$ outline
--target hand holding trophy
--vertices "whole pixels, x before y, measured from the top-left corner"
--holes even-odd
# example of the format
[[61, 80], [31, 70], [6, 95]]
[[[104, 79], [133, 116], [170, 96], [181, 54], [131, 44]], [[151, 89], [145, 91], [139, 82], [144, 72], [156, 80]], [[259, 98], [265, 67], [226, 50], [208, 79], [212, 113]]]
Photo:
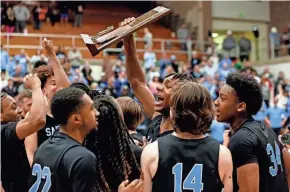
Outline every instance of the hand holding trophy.
[[[113, 26], [108, 27], [106, 30], [100, 32], [95, 36], [90, 37], [89, 35], [85, 34], [81, 34], [81, 36], [93, 57], [97, 55], [103, 50], [107, 48], [113, 44], [118, 42], [122, 40], [124, 37], [134, 33], [134, 32], [159, 19], [172, 12], [171, 11], [171, 10], [161, 6], [159, 6], [155, 8], [135, 19], [136, 18], [129, 18], [124, 20], [121, 24], [121, 26], [114, 30]], [[97, 45], [98, 47], [95, 46]]]

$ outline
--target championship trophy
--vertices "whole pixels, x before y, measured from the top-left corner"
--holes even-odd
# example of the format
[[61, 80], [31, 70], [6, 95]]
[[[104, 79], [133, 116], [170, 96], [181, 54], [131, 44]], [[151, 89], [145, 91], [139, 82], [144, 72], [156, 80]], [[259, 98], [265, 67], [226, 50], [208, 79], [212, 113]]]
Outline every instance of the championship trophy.
[[100, 32], [95, 36], [90, 37], [88, 34], [81, 34], [81, 36], [83, 40], [88, 48], [90, 52], [93, 57], [97, 55], [103, 50], [115, 43], [117, 43], [123, 39], [123, 37], [131, 34], [143, 27], [161, 18], [170, 13], [171, 13], [171, 10], [161, 6], [159, 6], [155, 8], [135, 19], [132, 23], [117, 28], [115, 31], [113, 26], [108, 27], [106, 30]]

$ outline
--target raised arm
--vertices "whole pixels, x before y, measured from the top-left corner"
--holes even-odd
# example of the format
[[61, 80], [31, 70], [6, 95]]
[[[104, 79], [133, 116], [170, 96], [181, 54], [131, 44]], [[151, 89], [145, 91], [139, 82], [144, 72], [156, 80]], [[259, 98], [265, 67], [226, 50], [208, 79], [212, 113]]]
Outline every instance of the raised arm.
[[19, 139], [23, 139], [32, 134], [43, 128], [46, 122], [46, 108], [42, 106], [47, 106], [45, 105], [45, 101], [41, 88], [41, 83], [39, 79], [36, 74], [32, 75], [31, 74], [27, 76], [26, 76], [24, 80], [26, 87], [32, 90], [32, 104], [29, 115], [23, 120], [22, 120], [17, 124], [16, 129], [16, 133]]
[[[154, 105], [155, 101], [154, 97], [152, 93], [148, 87], [146, 81], [145, 74], [140, 64], [140, 62], [137, 55], [135, 42], [134, 39], [133, 34], [129, 36], [124, 38], [124, 45], [126, 57], [126, 70], [128, 79], [131, 86], [134, 92], [134, 94], [138, 99], [141, 103], [144, 110], [148, 117], [152, 119], [154, 116]], [[129, 18], [131, 19], [126, 19], [121, 25], [125, 25], [133, 21], [135, 19]]]
[[59, 90], [60, 89], [69, 87], [71, 83], [63, 67], [57, 58], [55, 52], [54, 46], [52, 42], [53, 41], [48, 40], [45, 38], [43, 42], [42, 41], [43, 47], [46, 51], [47, 54], [49, 58], [48, 64], [49, 64], [52, 66], [55, 78], [56, 84]]

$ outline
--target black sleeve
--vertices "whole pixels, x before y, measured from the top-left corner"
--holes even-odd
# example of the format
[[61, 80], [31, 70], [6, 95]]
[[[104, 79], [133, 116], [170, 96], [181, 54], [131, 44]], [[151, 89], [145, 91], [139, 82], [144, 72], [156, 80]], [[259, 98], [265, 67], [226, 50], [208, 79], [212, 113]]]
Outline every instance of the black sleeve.
[[1, 126], [1, 137], [2, 141], [1, 142], [3, 146], [8, 147], [12, 145], [14, 146], [18, 144], [23, 144], [24, 140], [20, 140], [17, 135], [16, 133], [16, 129], [17, 125], [18, 122], [10, 122]]
[[244, 130], [240, 130], [234, 135], [233, 135], [230, 141], [229, 148], [232, 154], [233, 162], [235, 168], [238, 168], [244, 165], [252, 163], [256, 163], [258, 162], [256, 152], [255, 154], [256, 146], [257, 146], [259, 141], [258, 140], [257, 136], [254, 134], [249, 130], [243, 129]]
[[64, 156], [64, 161], [62, 162], [70, 162], [64, 166], [66, 166], [66, 170], [70, 170], [68, 172], [68, 177], [69, 179], [72, 183], [73, 192], [78, 192], [82, 191], [87, 192], [97, 192], [96, 187], [95, 185], [97, 172], [96, 169], [96, 157], [89, 151], [86, 148], [82, 147], [75, 147], [68, 151]]
[[149, 142], [151, 140], [153, 141], [157, 140], [157, 136], [159, 135], [161, 122], [162, 122], [163, 115], [158, 115], [154, 117], [150, 123], [150, 126], [149, 124], [148, 129], [146, 134], [146, 138]]

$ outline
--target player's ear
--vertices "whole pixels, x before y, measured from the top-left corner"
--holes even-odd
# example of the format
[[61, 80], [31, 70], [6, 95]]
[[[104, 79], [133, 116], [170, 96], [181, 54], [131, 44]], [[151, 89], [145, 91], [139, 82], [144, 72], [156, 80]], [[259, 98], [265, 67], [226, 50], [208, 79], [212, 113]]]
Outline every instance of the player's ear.
[[75, 124], [81, 124], [81, 116], [78, 114], [73, 114], [71, 117], [71, 119], [74, 123]]
[[245, 102], [240, 102], [242, 103], [238, 103], [237, 110], [239, 112], [241, 112], [246, 111], [246, 107], [247, 107]]

